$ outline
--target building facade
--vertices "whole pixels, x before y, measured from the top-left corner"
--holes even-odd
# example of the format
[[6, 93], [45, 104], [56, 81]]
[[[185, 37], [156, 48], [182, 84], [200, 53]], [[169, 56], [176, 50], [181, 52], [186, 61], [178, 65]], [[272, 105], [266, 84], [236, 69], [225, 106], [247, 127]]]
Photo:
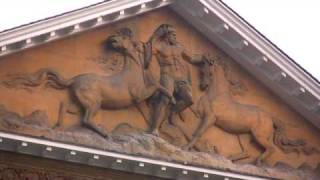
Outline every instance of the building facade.
[[319, 179], [320, 143], [319, 139], [320, 115], [319, 99], [320, 95], [319, 83], [292, 60], [220, 1], [194, 0], [141, 0], [120, 0], [104, 2], [9, 30], [0, 32], [0, 78], [1, 82], [0, 91], [1, 102], [0, 115], [0, 176], [3, 180], [38, 179], [58, 180], [149, 179]]

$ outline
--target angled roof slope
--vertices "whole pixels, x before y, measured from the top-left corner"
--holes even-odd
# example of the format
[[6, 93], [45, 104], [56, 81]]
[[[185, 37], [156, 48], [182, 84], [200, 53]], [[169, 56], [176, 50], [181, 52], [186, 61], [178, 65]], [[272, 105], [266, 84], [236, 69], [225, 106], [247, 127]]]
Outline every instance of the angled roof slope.
[[317, 127], [320, 128], [320, 83], [298, 65], [283, 52], [268, 40], [223, 3], [217, 0], [115, 0], [100, 3], [46, 19], [7, 30], [0, 33], [0, 57], [4, 56], [32, 47], [36, 46], [77, 33], [113, 22], [140, 14], [164, 6], [169, 6], [186, 20], [240, 64], [296, 110]]

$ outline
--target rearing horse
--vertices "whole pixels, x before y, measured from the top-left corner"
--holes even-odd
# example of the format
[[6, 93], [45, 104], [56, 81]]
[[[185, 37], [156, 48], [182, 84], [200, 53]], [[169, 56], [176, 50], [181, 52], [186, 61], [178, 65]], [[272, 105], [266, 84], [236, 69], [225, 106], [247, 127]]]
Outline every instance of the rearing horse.
[[[108, 137], [106, 130], [97, 125], [92, 121], [97, 112], [100, 108], [109, 109], [119, 109], [134, 105], [146, 99], [152, 95], [157, 91], [159, 91], [167, 96], [174, 102], [173, 98], [169, 92], [151, 77], [151, 73], [144, 69], [144, 61], [143, 47], [142, 43], [135, 42], [132, 38], [132, 33], [130, 29], [125, 28], [120, 30], [116, 35], [110, 36], [107, 40], [108, 47], [121, 53], [124, 58], [124, 67], [120, 72], [107, 76], [100, 75], [92, 73], [80, 74], [70, 79], [66, 79], [60, 76], [60, 74], [54, 70], [48, 68], [39, 70], [33, 74], [15, 75], [8, 80], [4, 82], [7, 86], [37, 86], [45, 82], [51, 87], [58, 89], [69, 89], [69, 92], [75, 97], [76, 101], [84, 109], [84, 116], [81, 120], [82, 124], [92, 129], [104, 137]], [[64, 113], [63, 109], [60, 113]]]
[[[305, 151], [306, 149], [304, 141], [300, 139], [296, 140], [288, 139], [279, 123], [274, 118], [257, 106], [242, 104], [234, 101], [229, 91], [229, 83], [225, 76], [223, 66], [216, 61], [213, 65], [205, 64], [201, 70], [202, 74], [205, 79], [204, 84], [201, 84], [202, 88], [206, 89], [204, 94], [197, 103], [195, 110], [201, 121], [193, 135], [191, 141], [183, 148], [187, 149], [191, 148], [206, 130], [210, 127], [215, 125], [229, 133], [236, 134], [249, 133], [253, 136], [257, 143], [261, 145], [265, 150], [257, 159], [257, 164], [259, 164], [268, 157], [275, 151], [274, 144], [278, 146], [283, 150]], [[245, 152], [240, 156], [245, 157]]]

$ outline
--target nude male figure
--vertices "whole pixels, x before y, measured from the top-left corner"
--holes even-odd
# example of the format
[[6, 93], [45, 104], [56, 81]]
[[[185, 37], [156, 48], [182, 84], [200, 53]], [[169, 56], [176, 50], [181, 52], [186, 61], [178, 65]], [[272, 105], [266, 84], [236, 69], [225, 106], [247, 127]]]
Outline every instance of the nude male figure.
[[163, 24], [156, 30], [147, 43], [146, 48], [147, 54], [149, 61], [146, 65], [146, 69], [151, 61], [151, 56], [153, 55], [156, 57], [160, 67], [160, 84], [166, 88], [176, 99], [176, 104], [170, 105], [170, 99], [164, 96], [160, 95], [151, 118], [151, 126], [149, 130], [152, 134], [158, 135], [158, 130], [162, 122], [168, 117], [167, 113], [168, 108], [170, 107], [169, 116], [169, 120], [171, 123], [177, 114], [181, 112], [185, 109], [193, 104], [192, 94], [191, 89], [191, 82], [190, 73], [188, 67], [187, 62], [194, 65], [201, 63], [205, 59], [204, 56], [190, 56], [182, 46], [178, 42], [176, 38], [176, 31], [172, 26], [167, 24]]

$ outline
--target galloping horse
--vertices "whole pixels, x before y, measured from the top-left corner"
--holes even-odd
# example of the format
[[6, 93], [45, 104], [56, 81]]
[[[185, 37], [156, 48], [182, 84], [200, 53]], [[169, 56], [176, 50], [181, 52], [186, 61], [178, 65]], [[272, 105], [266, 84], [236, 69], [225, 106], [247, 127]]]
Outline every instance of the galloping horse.
[[[50, 69], [41, 69], [32, 74], [20, 75], [13, 75], [13, 77], [5, 82], [8, 86], [17, 86], [21, 85], [26, 86], [37, 86], [45, 82], [46, 82], [48, 86], [58, 89], [69, 89], [70, 93], [75, 97], [76, 101], [84, 109], [84, 116], [81, 123], [92, 129], [104, 137], [108, 137], [108, 133], [102, 128], [93, 123], [92, 119], [100, 108], [111, 109], [119, 109], [134, 105], [146, 99], [152, 95], [157, 91], [159, 91], [169, 97], [174, 104], [174, 99], [169, 92], [151, 77], [150, 72], [144, 69], [144, 61], [143, 46], [132, 40], [132, 33], [130, 29], [124, 28], [115, 35], [111, 36], [107, 39], [107, 43], [108, 47], [123, 54], [124, 60], [124, 68], [119, 72], [108, 76], [104, 76], [92, 73], [81, 74], [69, 79], [64, 79], [57, 71]], [[62, 114], [64, 110], [61, 111], [59, 117], [63, 117]]]
[[[201, 120], [189, 143], [183, 148], [188, 149], [194, 146], [195, 143], [208, 128], [215, 125], [229, 133], [236, 134], [249, 133], [253, 136], [257, 143], [261, 145], [266, 150], [257, 158], [257, 164], [259, 164], [275, 151], [274, 144], [275, 144], [284, 150], [304, 150], [303, 147], [305, 143], [302, 139], [294, 140], [288, 139], [284, 133], [279, 123], [271, 116], [256, 106], [243, 104], [234, 101], [230, 94], [228, 80], [226, 79], [224, 70], [222, 65], [215, 61], [213, 65], [205, 64], [201, 70], [205, 79], [205, 84], [201, 84], [202, 88], [206, 89], [205, 93], [200, 99], [196, 105], [196, 113]], [[246, 157], [246, 151], [239, 156]]]

